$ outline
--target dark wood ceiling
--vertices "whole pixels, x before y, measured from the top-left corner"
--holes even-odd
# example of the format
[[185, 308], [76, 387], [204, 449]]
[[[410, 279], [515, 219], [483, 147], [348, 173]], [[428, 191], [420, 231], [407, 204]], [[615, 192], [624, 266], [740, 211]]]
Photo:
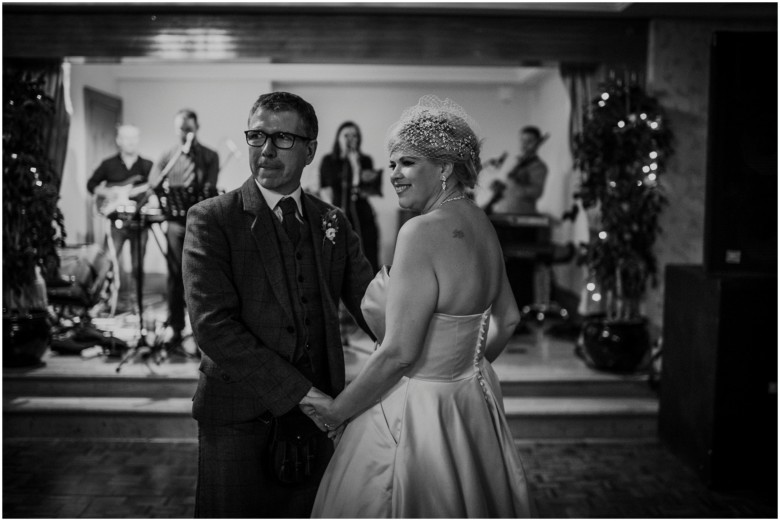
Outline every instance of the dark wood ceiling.
[[527, 4], [519, 3], [385, 4], [346, 3], [326, 4], [243, 3], [237, 4], [94, 4], [59, 4], [3, 3], [3, 57], [47, 57], [80, 56], [90, 59], [149, 58], [264, 60], [281, 63], [335, 63], [497, 66], [524, 66], [555, 62], [602, 63], [615, 67], [640, 68], [646, 59], [648, 24], [653, 17], [761, 17], [773, 12], [776, 22], [777, 4], [676, 4], [672, 3], [596, 4]]
[[777, 23], [778, 6], [777, 2], [698, 2], [694, 3], [686, 2], [635, 2], [630, 4], [617, 16], [636, 18], [659, 19], [671, 18], [680, 19], [742, 21], [771, 20]]
[[446, 9], [436, 12], [423, 9], [354, 9], [316, 6], [295, 9], [264, 4], [215, 5], [193, 4], [188, 6], [151, 4], [75, 5], [52, 4], [44, 7], [15, 4], [3, 4], [3, 54], [7, 57], [26, 57], [81, 56], [95, 58], [120, 57], [160, 57], [180, 46], [181, 56], [195, 59], [204, 47], [221, 48], [236, 60], [262, 59], [282, 63], [423, 64], [485, 66], [519, 66], [561, 61], [633, 64], [643, 61], [646, 53], [647, 21], [641, 20], [589, 19], [585, 22], [575, 19], [473, 11], [467, 14]]

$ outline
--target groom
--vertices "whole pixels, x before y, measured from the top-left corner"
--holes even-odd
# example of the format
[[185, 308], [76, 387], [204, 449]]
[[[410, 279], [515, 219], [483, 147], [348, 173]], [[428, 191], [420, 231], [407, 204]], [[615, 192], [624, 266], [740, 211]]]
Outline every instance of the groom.
[[252, 176], [238, 189], [195, 205], [188, 211], [183, 260], [185, 295], [195, 337], [202, 352], [199, 382], [193, 404], [193, 416], [199, 424], [199, 463], [195, 517], [309, 517], [321, 475], [334, 449], [324, 426], [305, 416], [298, 405], [305, 396], [322, 392], [335, 397], [345, 386], [344, 356], [339, 332], [338, 303], [341, 299], [363, 329], [368, 331], [360, 311], [360, 301], [374, 273], [361, 251], [360, 241], [342, 212], [301, 190], [300, 181], [303, 168], [312, 162], [317, 146], [318, 121], [312, 105], [296, 95], [282, 92], [260, 95], [250, 112], [246, 134]]

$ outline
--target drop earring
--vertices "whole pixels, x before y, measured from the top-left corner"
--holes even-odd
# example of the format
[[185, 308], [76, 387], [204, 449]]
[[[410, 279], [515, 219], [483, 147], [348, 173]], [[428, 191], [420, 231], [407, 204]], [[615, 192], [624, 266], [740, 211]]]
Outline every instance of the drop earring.
[[444, 175], [441, 176], [442, 187], [442, 191], [446, 191], [446, 176]]

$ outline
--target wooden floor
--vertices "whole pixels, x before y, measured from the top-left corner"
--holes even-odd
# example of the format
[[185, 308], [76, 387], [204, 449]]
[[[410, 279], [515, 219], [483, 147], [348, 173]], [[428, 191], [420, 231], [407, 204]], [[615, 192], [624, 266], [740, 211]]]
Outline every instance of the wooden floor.
[[[71, 439], [35, 440], [14, 439], [3, 442], [3, 518], [187, 518], [193, 515], [197, 465], [197, 442], [139, 442]], [[598, 443], [573, 442], [569, 443], [523, 443], [517, 445], [527, 474], [534, 511], [539, 518], [777, 518], [776, 497], [767, 500], [748, 493], [721, 493], [708, 490], [691, 471], [655, 442], [620, 442]]]

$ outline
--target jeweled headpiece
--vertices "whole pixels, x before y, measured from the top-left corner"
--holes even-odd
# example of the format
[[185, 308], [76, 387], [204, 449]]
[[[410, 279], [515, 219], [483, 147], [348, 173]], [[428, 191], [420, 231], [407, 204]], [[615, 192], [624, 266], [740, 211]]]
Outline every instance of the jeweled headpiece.
[[432, 94], [421, 97], [418, 104], [405, 110], [398, 121], [388, 129], [387, 142], [388, 154], [392, 154], [395, 150], [400, 149], [428, 159], [438, 160], [456, 163], [465, 163], [468, 169], [476, 175], [480, 166], [479, 154], [480, 142], [476, 135], [477, 123], [467, 115], [463, 108], [449, 99], [442, 100]]

